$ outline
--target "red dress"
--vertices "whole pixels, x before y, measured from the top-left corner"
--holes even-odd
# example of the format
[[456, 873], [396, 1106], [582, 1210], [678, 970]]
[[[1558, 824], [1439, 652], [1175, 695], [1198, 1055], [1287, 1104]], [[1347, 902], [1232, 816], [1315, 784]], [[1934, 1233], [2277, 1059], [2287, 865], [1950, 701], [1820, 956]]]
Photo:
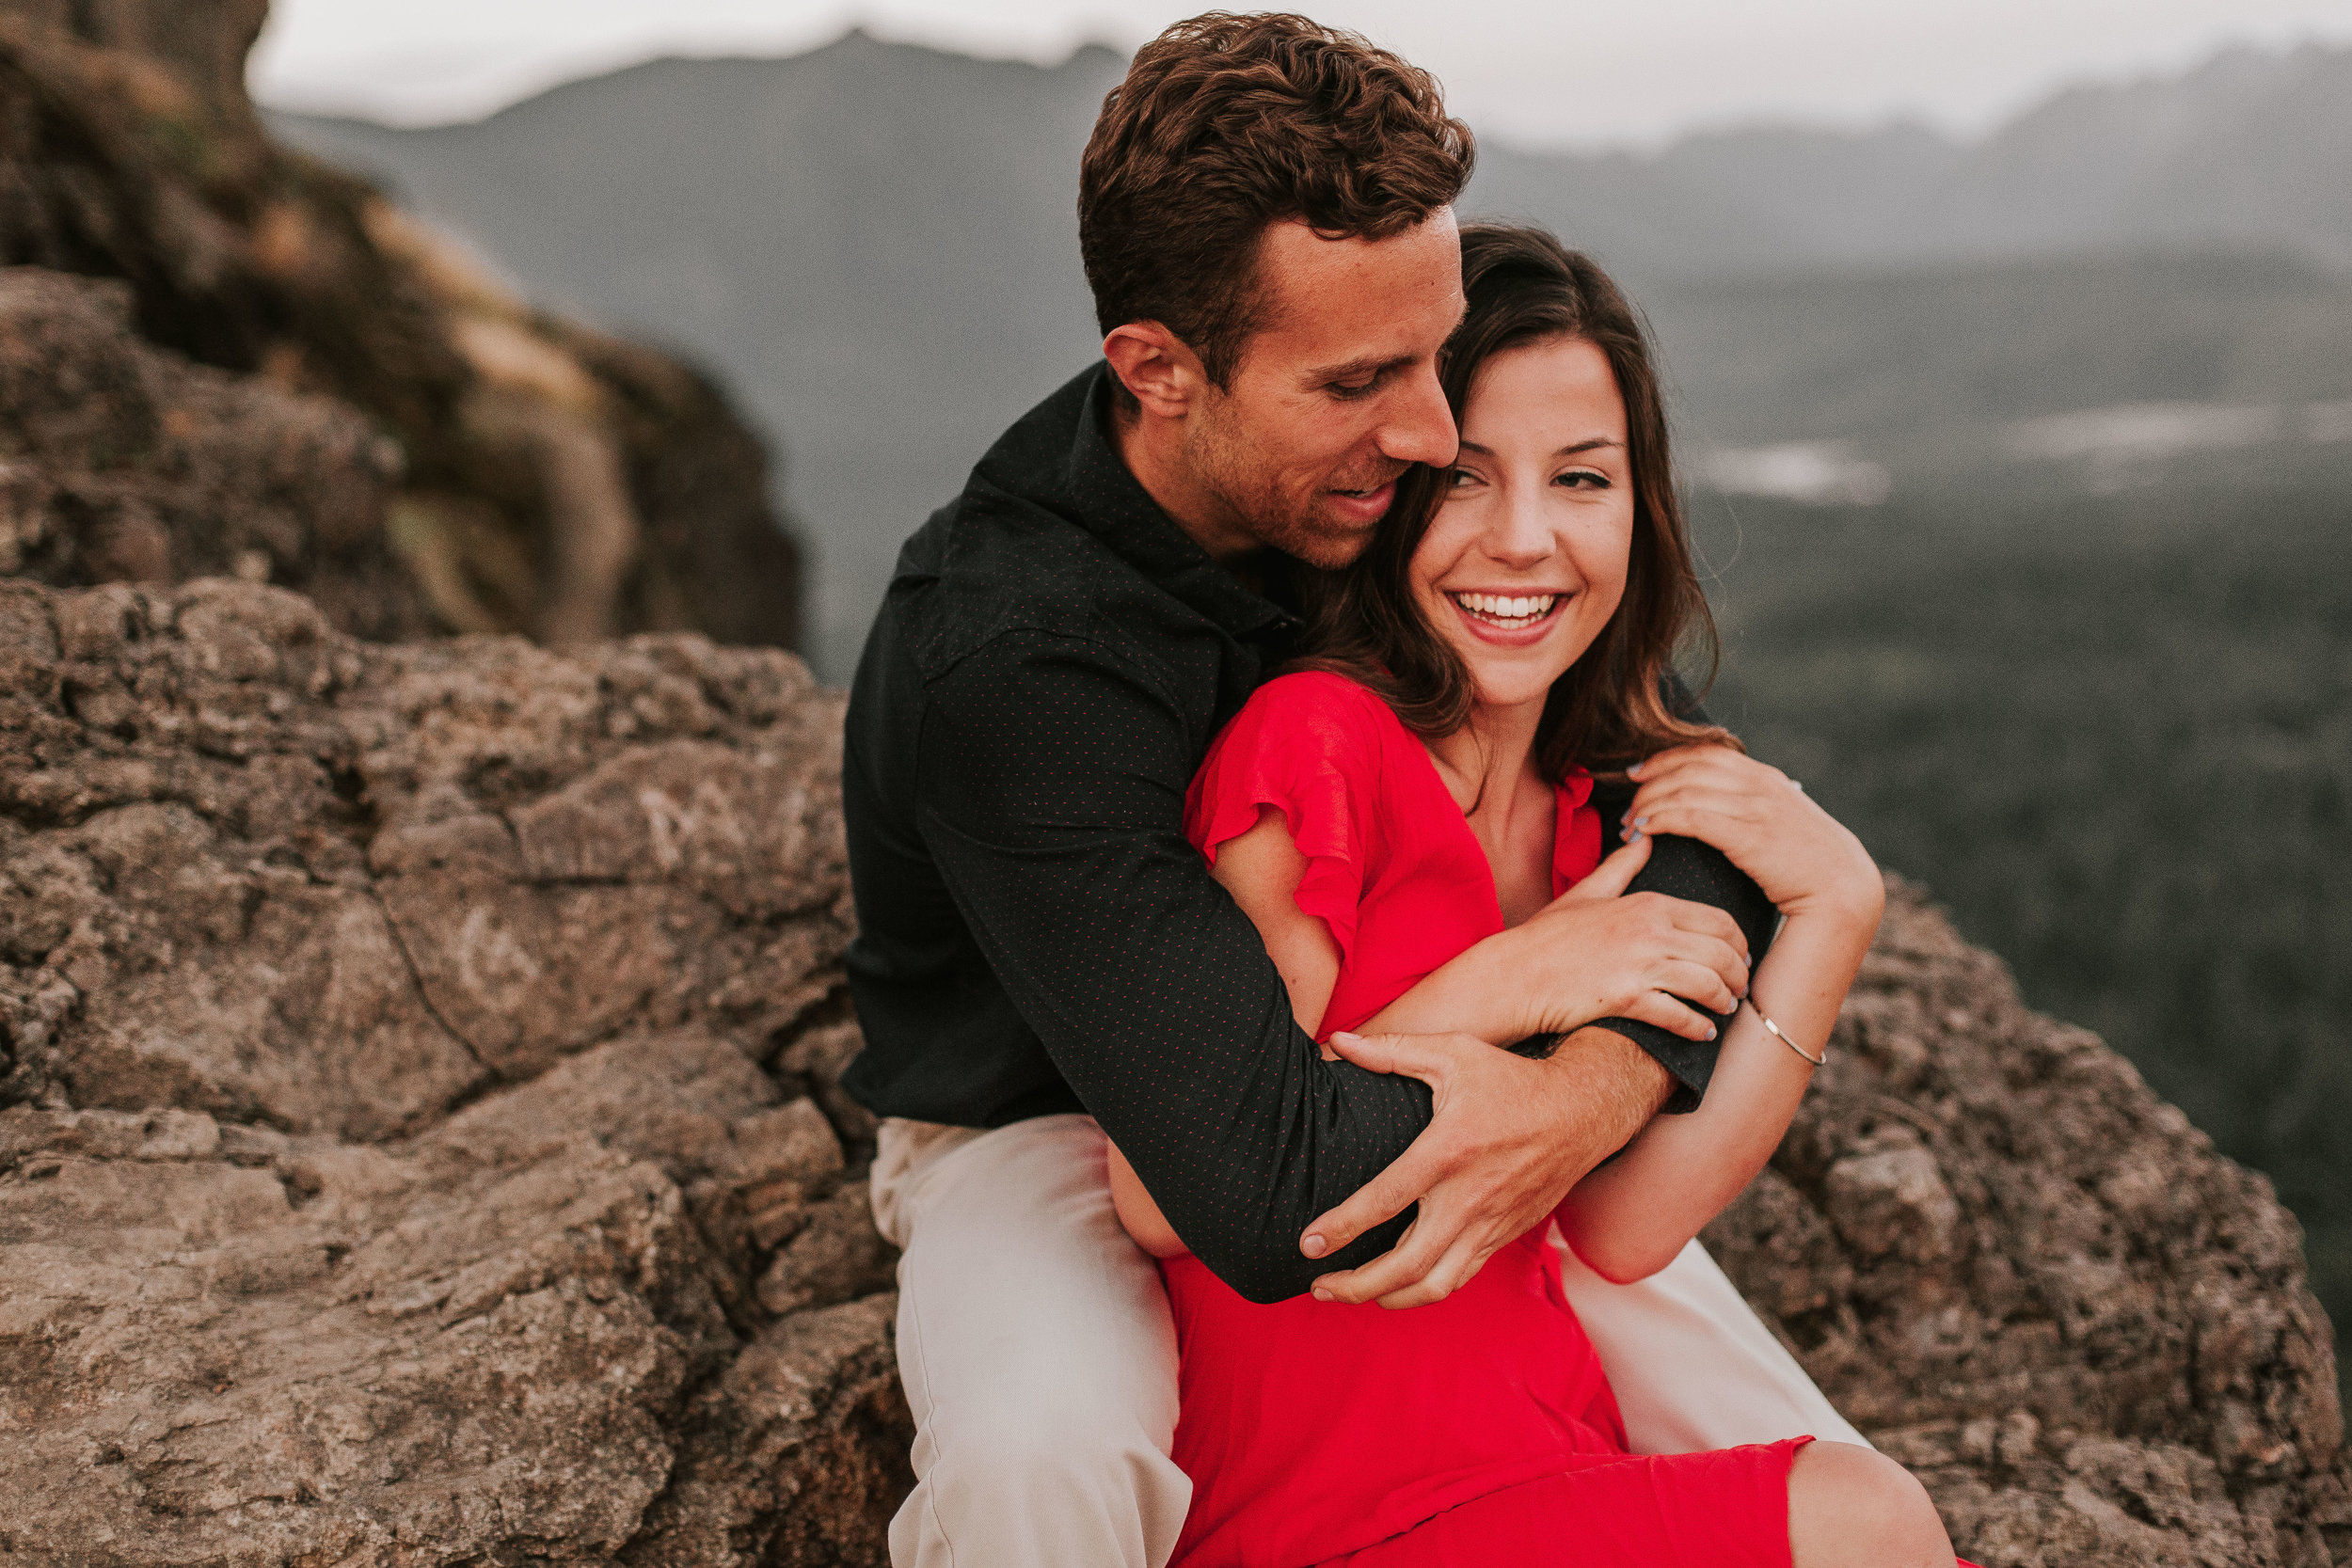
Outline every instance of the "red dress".
[[[1713, 1568], [1789, 1563], [1786, 1478], [1800, 1439], [1700, 1454], [1634, 1457], [1605, 1375], [1568, 1303], [1539, 1227], [1495, 1254], [1476, 1277], [1441, 1304], [1401, 1311], [1297, 1298], [1269, 1307], [1248, 1303], [1188, 1254], [1162, 1261], [1181, 1349], [1181, 1410], [1173, 1454], [1196, 1491], [1171, 1568], [1298, 1568], [1333, 1561], [1382, 1568], [1517, 1564]], [[1342, 969], [1318, 1036], [1360, 1024], [1454, 955], [1503, 927], [1490, 867], [1423, 746], [1374, 693], [1337, 675], [1301, 673], [1266, 683], [1213, 744], [1187, 798], [1186, 832], [1205, 855], [1255, 825], [1261, 805], [1278, 807], [1309, 863], [1295, 900], [1330, 927]], [[1581, 774], [1559, 788], [1552, 889], [1563, 892], [1597, 864], [1603, 835]]]

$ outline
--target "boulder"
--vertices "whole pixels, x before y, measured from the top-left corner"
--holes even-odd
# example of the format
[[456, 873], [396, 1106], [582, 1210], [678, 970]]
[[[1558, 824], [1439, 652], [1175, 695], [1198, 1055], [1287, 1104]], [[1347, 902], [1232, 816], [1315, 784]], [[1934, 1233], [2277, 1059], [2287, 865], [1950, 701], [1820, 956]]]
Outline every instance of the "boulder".
[[[630, 1565], [880, 1564], [912, 1434], [893, 1370], [891, 1263], [861, 1195], [873, 1128], [834, 1082], [858, 1044], [840, 970], [850, 926], [836, 780], [839, 705], [790, 656], [661, 635], [556, 654], [509, 637], [375, 646], [339, 634], [304, 597], [217, 579], [69, 591], [0, 580], [0, 1563], [549, 1562]], [[1771, 1168], [1708, 1235], [1729, 1273], [1859, 1426], [1924, 1476], [1965, 1553], [1994, 1568], [2319, 1568], [2352, 1548], [2329, 1329], [2305, 1286], [2297, 1232], [2264, 1180], [2231, 1164], [2094, 1037], [2026, 1011], [1998, 961], [1963, 943], [1916, 891], [1901, 886], [1809, 1101]]]
[[2308, 1564], [2352, 1560], [2352, 1525], [2330, 1325], [2306, 1284], [2299, 1229], [2264, 1178], [2232, 1163], [2094, 1036], [2030, 1012], [2000, 960], [1962, 942], [1916, 889], [1894, 882], [1888, 913], [1806, 1101], [1769, 1169], [1705, 1234], [1709, 1249], [1849, 1418], [1927, 1481], [1964, 1556], [2008, 1568]]
[[307, 598], [216, 578], [168, 590], [117, 585], [72, 593], [0, 581], [0, 1471], [15, 1500], [0, 1518], [0, 1562], [881, 1561], [882, 1526], [906, 1485], [907, 1418], [894, 1380], [890, 1259], [862, 1210], [871, 1123], [834, 1124], [787, 1055], [836, 1069], [848, 1023], [839, 959], [849, 931], [836, 777], [838, 703], [790, 656], [673, 636], [608, 645], [569, 659], [509, 637], [379, 647], [339, 635]]
[[[266, 12], [263, 0], [0, 0], [0, 264], [114, 281], [77, 299], [62, 283], [17, 275], [0, 329], [0, 569], [69, 587], [115, 580], [167, 583], [230, 571], [308, 592], [342, 630], [380, 638], [428, 630], [519, 632], [559, 645], [641, 630], [697, 630], [729, 642], [791, 646], [800, 635], [797, 548], [769, 507], [764, 451], [707, 378], [670, 357], [535, 310], [452, 243], [413, 221], [370, 185], [270, 142], [243, 90], [243, 61]], [[67, 356], [79, 371], [42, 381]]]

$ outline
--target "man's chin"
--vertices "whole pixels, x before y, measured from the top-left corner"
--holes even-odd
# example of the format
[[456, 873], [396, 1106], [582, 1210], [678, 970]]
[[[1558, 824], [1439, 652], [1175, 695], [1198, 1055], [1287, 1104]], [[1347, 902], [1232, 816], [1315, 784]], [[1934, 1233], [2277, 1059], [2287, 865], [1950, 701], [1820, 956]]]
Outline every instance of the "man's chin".
[[1262, 535], [1272, 548], [1311, 566], [1327, 570], [1337, 570], [1350, 565], [1362, 554], [1374, 536], [1375, 527], [1322, 515], [1312, 515], [1287, 520], [1282, 529]]

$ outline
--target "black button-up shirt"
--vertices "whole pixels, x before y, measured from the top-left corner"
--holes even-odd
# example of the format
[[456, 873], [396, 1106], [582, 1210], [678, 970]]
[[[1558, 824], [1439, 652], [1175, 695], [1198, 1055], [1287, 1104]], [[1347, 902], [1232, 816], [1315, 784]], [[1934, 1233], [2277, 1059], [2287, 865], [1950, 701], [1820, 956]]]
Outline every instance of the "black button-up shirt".
[[[1207, 744], [1286, 649], [1296, 623], [1222, 567], [1168, 519], [1129, 472], [1109, 441], [1107, 371], [1098, 363], [1021, 419], [978, 463], [961, 497], [932, 516], [904, 547], [852, 683], [843, 783], [858, 931], [848, 968], [867, 1047], [844, 1075], [847, 1089], [877, 1113], [979, 1127], [1084, 1108], [1118, 1142], [1185, 1244], [1246, 1297], [1269, 1302], [1302, 1292], [1318, 1273], [1364, 1261], [1393, 1243], [1406, 1215], [1322, 1261], [1298, 1253], [1303, 1229], [1398, 1156], [1430, 1118], [1430, 1092], [1420, 1082], [1327, 1062], [1293, 1019], [1286, 989], [1257, 933], [1184, 835], [1183, 800]], [[1628, 1023], [1695, 1097], [1714, 1052]], [[1728, 902], [1704, 880], [1669, 890]]]

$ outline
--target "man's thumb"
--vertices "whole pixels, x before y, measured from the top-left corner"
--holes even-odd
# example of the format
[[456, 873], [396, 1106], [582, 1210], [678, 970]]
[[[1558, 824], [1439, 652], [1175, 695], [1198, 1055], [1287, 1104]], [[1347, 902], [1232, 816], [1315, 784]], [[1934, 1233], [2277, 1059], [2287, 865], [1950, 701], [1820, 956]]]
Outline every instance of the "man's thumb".
[[1612, 898], [1622, 895], [1651, 855], [1653, 836], [1643, 832], [1603, 860], [1591, 873], [1575, 884], [1564, 897], [1576, 900]]
[[1340, 1057], [1366, 1069], [1390, 1074], [1397, 1069], [1397, 1054], [1394, 1049], [1397, 1037], [1387, 1035], [1364, 1036], [1339, 1030], [1328, 1037], [1327, 1043]]

